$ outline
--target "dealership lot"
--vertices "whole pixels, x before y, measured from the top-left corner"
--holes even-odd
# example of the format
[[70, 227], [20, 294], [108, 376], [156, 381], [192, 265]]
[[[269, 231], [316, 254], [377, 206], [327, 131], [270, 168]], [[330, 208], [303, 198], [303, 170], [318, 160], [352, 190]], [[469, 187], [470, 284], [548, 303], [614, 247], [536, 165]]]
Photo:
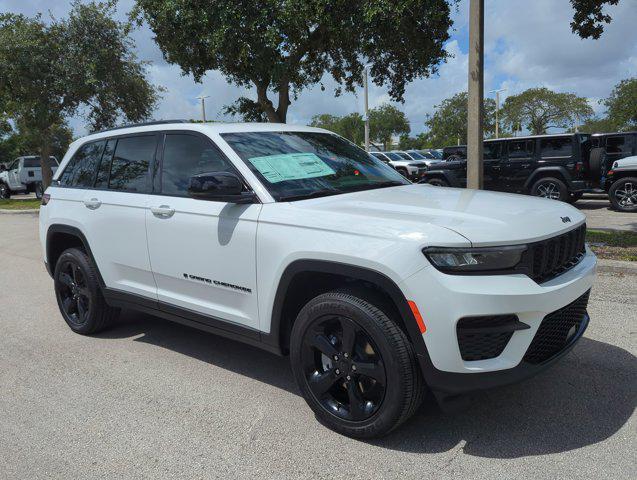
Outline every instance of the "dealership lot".
[[637, 347], [636, 336], [637, 275], [601, 273], [590, 298], [591, 325], [579, 345], [557, 367], [525, 383], [478, 394], [467, 409], [450, 415], [423, 408], [412, 421], [386, 438], [368, 443], [341, 437], [318, 424], [297, 391], [287, 361], [251, 347], [140, 314], [126, 312], [117, 326], [94, 338], [75, 335], [65, 325], [56, 307], [51, 282], [41, 262], [35, 215], [5, 215], [0, 218], [0, 361], [0, 478], [455, 478], [636, 478], [635, 406], [637, 401]]

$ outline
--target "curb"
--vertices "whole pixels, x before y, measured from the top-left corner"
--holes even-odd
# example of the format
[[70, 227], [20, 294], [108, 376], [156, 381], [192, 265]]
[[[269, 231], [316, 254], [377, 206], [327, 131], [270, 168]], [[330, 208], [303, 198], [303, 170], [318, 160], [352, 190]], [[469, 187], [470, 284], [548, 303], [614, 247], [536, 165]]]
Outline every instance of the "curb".
[[39, 209], [26, 209], [18, 210], [0, 209], [0, 215], [4, 214], [9, 215], [30, 214], [39, 214]]

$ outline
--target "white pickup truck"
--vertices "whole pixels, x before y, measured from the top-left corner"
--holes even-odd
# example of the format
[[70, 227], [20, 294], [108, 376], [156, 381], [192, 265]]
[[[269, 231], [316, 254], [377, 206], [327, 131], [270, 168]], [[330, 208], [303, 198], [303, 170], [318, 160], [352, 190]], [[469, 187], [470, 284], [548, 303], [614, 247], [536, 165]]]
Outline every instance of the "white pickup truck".
[[[17, 158], [5, 168], [0, 167], [0, 198], [9, 198], [12, 194], [21, 193], [28, 193], [35, 192], [38, 199], [42, 197], [42, 175], [39, 156], [23, 156]], [[56, 158], [51, 155], [50, 162], [52, 172], [55, 173], [58, 166], [58, 162]]]

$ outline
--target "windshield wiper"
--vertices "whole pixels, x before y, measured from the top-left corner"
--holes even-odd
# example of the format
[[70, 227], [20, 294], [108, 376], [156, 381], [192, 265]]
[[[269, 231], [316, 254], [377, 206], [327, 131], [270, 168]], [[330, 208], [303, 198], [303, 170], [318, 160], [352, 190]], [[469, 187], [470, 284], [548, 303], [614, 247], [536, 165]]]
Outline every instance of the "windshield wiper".
[[372, 189], [389, 187], [394, 186], [403, 186], [408, 185], [401, 181], [395, 180], [386, 181], [360, 185], [348, 191], [360, 191]]
[[308, 193], [282, 196], [277, 199], [280, 201], [289, 201], [305, 199], [314, 198], [325, 196], [333, 195], [343, 193], [341, 190], [333, 189], [320, 189]]

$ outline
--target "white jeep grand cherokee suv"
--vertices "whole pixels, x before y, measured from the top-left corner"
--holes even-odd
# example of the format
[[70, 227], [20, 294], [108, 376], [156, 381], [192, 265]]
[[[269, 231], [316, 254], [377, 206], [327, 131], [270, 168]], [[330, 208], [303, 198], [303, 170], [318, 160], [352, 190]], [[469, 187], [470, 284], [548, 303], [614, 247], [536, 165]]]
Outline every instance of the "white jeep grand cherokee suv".
[[584, 242], [584, 214], [565, 203], [525, 196], [412, 184], [388, 166], [342, 138], [317, 128], [270, 124], [200, 124], [165, 122], [100, 132], [73, 142], [44, 198], [39, 218], [42, 248], [63, 318], [76, 333], [93, 334], [106, 326], [122, 307], [129, 307], [289, 356], [301, 392], [316, 415], [334, 430], [355, 437], [380, 436], [402, 423], [418, 408], [426, 388], [440, 400], [472, 390], [514, 382], [538, 372], [564, 355], [579, 340], [589, 321], [586, 309], [597, 261]]

